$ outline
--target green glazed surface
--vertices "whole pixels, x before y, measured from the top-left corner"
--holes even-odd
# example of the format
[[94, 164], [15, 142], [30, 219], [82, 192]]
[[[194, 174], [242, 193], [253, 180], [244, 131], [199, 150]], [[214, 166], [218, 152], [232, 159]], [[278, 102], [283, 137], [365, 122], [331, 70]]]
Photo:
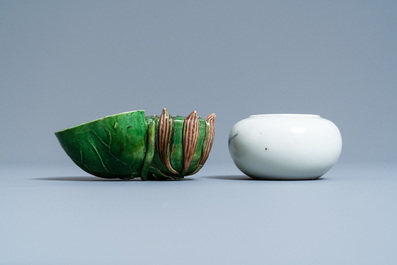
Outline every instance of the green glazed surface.
[[[185, 132], [188, 128], [184, 116], [169, 117], [169, 139], [166, 143], [165, 156], [160, 152], [159, 144], [160, 116], [145, 116], [145, 111], [139, 110], [109, 116], [54, 133], [66, 153], [80, 168], [93, 175], [104, 178], [110, 178], [131, 179], [138, 176], [143, 180], [178, 180], [188, 175], [196, 173], [205, 163], [206, 142], [210, 141], [209, 150], [212, 144], [210, 130], [214, 123], [196, 116], [198, 127], [196, 137], [196, 143], [191, 159], [190, 165], [184, 166], [185, 160], [187, 155], [184, 151]], [[169, 115], [165, 108], [162, 115]], [[169, 160], [169, 167], [164, 160]]]

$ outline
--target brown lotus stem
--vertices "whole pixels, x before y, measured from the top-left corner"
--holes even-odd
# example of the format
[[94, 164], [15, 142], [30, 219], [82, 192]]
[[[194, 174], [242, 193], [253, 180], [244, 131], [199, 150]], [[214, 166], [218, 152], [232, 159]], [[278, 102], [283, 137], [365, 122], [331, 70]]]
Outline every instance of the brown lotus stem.
[[170, 161], [170, 143], [171, 141], [173, 128], [172, 127], [172, 120], [168, 111], [164, 108], [160, 117], [159, 125], [158, 140], [158, 144], [159, 154], [162, 161], [166, 168], [173, 174], [177, 175], [179, 173], [174, 169], [172, 167]]
[[209, 127], [208, 136], [206, 136], [206, 139], [204, 144], [202, 157], [200, 163], [202, 165], [204, 165], [209, 156], [209, 154], [211, 150], [215, 135], [215, 126], [216, 116], [213, 112], [212, 114], [208, 115], [206, 119], [206, 120], [208, 123]]
[[183, 146], [184, 156], [184, 167], [183, 174], [184, 174], [188, 171], [194, 155], [196, 148], [198, 140], [199, 132], [199, 123], [197, 113], [196, 111], [193, 111], [190, 115], [186, 117], [185, 121], [184, 132]]

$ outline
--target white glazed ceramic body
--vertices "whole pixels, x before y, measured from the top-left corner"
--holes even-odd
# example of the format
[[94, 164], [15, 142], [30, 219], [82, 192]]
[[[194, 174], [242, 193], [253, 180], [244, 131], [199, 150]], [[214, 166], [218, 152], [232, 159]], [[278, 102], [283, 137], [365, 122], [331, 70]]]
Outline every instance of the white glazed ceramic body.
[[236, 123], [231, 130], [229, 137], [229, 150], [232, 158], [236, 165], [242, 172], [251, 177], [257, 179], [317, 179], [328, 171], [337, 161], [340, 155], [342, 147], [342, 140], [340, 132], [336, 125], [330, 121], [317, 115], [299, 114], [267, 114], [263, 115], [253, 115]]

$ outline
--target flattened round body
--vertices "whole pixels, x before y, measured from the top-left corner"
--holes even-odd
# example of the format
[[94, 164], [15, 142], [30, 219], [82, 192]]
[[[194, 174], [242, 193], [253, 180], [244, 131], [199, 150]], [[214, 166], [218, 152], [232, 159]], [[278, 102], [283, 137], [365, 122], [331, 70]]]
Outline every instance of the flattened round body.
[[241, 171], [255, 179], [314, 179], [318, 178], [327, 172], [337, 161], [341, 152], [342, 144], [342, 139], [339, 131], [334, 123], [317, 115], [291, 114], [274, 114], [272, 115], [253, 115], [246, 119], [240, 121], [233, 126], [229, 136], [229, 150], [235, 164]]

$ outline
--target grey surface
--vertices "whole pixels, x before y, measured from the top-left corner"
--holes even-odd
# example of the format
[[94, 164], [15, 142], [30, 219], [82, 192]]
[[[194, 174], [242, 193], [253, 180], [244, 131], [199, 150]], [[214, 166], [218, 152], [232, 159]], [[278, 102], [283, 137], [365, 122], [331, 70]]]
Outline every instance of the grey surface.
[[194, 264], [371, 264], [397, 264], [396, 240], [397, 236], [395, 203], [397, 199], [396, 164], [339, 164], [322, 178], [314, 181], [255, 181], [244, 176], [231, 164], [218, 165], [210, 164], [195, 176], [178, 182], [110, 181], [88, 176], [74, 166], [68, 164], [54, 166], [24, 165], [3, 165], [0, 170], [0, 264]]
[[[396, 118], [397, 56], [396, 1], [0, 1], [0, 264], [317, 264], [396, 264], [396, 144], [397, 127]], [[102, 181], [88, 176], [73, 165], [56, 140], [53, 132], [107, 115], [130, 110], [145, 109], [148, 114], [160, 114], [163, 107], [167, 107], [171, 114], [187, 115], [194, 109], [203, 117], [215, 111], [217, 118], [215, 142], [207, 164], [193, 179], [179, 182]], [[292, 182], [246, 180], [232, 164], [227, 148], [228, 133], [234, 123], [250, 115], [261, 113], [307, 113], [318, 114], [333, 121], [341, 129], [344, 145], [339, 164], [321, 180]], [[383, 161], [391, 164], [372, 164]]]
[[395, 136], [397, 132], [396, 114], [397, 60], [396, 1], [13, 1], [0, 1], [0, 111], [2, 126], [0, 133], [0, 162], [66, 162], [68, 159], [54, 137], [53, 132], [107, 115], [144, 108], [148, 114], [160, 114], [163, 107], [167, 107], [171, 114], [187, 115], [194, 109], [203, 117], [214, 111], [217, 115], [217, 135], [210, 159], [219, 162], [230, 162], [227, 146], [228, 133], [234, 123], [252, 114], [269, 113], [314, 113], [329, 119], [338, 125], [342, 133], [344, 144], [341, 162], [393, 162], [397, 160]]

